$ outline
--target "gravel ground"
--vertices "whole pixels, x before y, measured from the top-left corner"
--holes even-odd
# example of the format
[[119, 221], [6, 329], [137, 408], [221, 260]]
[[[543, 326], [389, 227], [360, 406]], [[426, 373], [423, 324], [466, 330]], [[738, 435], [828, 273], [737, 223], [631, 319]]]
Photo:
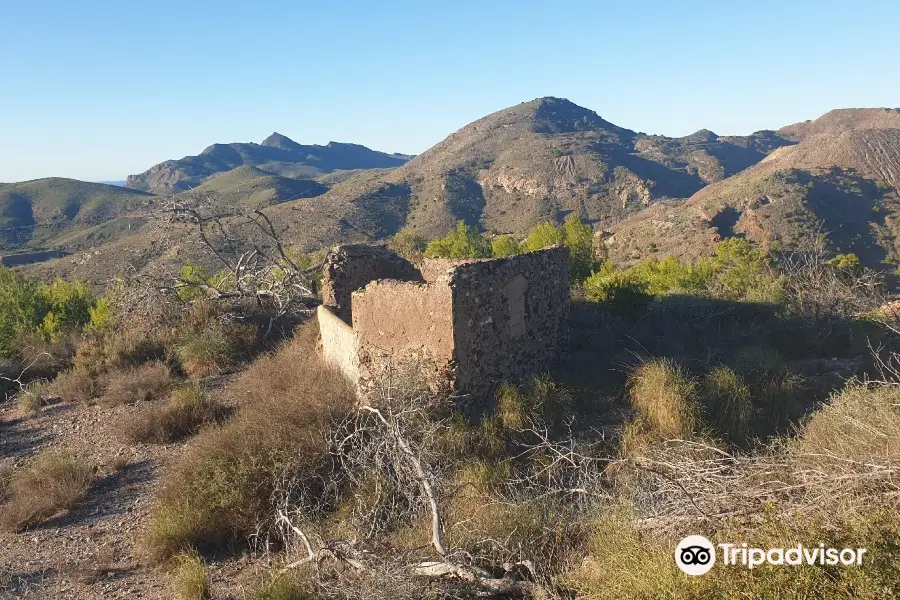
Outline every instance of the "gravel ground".
[[[168, 599], [173, 597], [166, 573], [161, 568], [142, 565], [135, 548], [135, 541], [146, 525], [154, 491], [166, 467], [186, 449], [184, 444], [158, 445], [130, 444], [121, 433], [121, 424], [128, 415], [147, 408], [146, 403], [111, 408], [84, 404], [62, 404], [46, 407], [34, 416], [25, 416], [13, 400], [0, 403], [0, 461], [17, 464], [41, 450], [49, 448], [69, 451], [91, 463], [96, 469], [95, 481], [86, 499], [69, 513], [60, 515], [41, 525], [20, 533], [0, 533], [0, 598], [76, 599], [127, 598]], [[213, 598], [242, 598], [244, 587], [255, 578], [266, 561], [243, 556], [209, 564]]]

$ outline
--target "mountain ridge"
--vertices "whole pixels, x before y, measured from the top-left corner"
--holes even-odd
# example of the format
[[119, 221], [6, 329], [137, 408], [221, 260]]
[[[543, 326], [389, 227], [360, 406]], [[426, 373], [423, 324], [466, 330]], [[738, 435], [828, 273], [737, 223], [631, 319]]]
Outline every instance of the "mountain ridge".
[[246, 165], [251, 165], [278, 176], [310, 179], [320, 174], [341, 170], [368, 168], [387, 168], [402, 165], [406, 160], [402, 155], [379, 152], [358, 144], [335, 142], [330, 142], [324, 146], [300, 144], [275, 131], [261, 143], [216, 143], [208, 146], [198, 155], [164, 161], [139, 174], [128, 175], [125, 187], [161, 194], [171, 194], [197, 187], [213, 175]]

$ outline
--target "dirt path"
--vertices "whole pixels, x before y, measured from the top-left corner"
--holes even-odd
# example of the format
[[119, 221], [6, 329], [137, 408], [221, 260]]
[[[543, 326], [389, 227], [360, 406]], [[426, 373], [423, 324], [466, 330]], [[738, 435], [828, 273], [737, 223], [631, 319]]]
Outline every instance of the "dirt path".
[[[44, 408], [38, 415], [24, 417], [14, 402], [4, 401], [0, 406], [0, 460], [17, 464], [41, 450], [49, 448], [70, 451], [96, 467], [95, 482], [86, 499], [70, 513], [60, 515], [48, 522], [21, 533], [0, 533], [0, 598], [77, 599], [125, 598], [170, 599], [172, 594], [168, 578], [163, 569], [142, 565], [135, 548], [135, 540], [147, 524], [153, 493], [165, 468], [185, 450], [184, 444], [161, 446], [128, 443], [121, 434], [121, 424], [129, 414], [147, 408], [146, 404], [111, 408], [78, 404], [62, 404]], [[210, 565], [210, 574], [215, 598], [241, 598], [243, 575], [254, 572], [261, 562], [241, 557]]]

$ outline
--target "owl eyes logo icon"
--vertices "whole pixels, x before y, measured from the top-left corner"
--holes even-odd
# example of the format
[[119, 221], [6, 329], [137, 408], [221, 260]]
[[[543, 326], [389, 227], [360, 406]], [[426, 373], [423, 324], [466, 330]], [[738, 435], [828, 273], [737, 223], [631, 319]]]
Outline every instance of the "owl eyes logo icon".
[[675, 551], [675, 561], [677, 566], [684, 572], [689, 575], [701, 575], [707, 573], [715, 563], [715, 552], [713, 544], [705, 537], [697, 535], [691, 535], [680, 541]]

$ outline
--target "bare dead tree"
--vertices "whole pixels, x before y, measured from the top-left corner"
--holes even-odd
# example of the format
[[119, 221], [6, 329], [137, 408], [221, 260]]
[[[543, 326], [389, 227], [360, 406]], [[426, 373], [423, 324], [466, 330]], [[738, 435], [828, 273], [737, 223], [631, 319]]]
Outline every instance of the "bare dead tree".
[[[448, 471], [453, 466], [443, 459], [433, 441], [448, 422], [436, 416], [444, 408], [442, 399], [418, 392], [420, 385], [385, 387], [374, 403], [362, 405], [342, 423], [337, 424], [330, 437], [334, 460], [341, 468], [332, 477], [333, 485], [356, 491], [354, 513], [346, 517], [365, 537], [360, 540], [328, 540], [323, 538], [315, 526], [323, 505], [303, 492], [308, 483], [284, 478], [277, 493], [275, 519], [282, 542], [297, 557], [283, 568], [287, 570], [309, 565], [318, 571], [325, 595], [341, 596], [333, 586], [347, 585], [346, 578], [329, 579], [321, 576], [326, 564], [345, 566], [349, 578], [377, 579], [398, 589], [417, 578], [429, 581], [455, 582], [467, 590], [465, 597], [528, 597], [541, 586], [535, 580], [533, 564], [527, 560], [484, 568], [466, 552], [451, 545], [446, 534], [446, 502], [457, 492]], [[379, 547], [376, 541], [380, 534], [419, 516], [426, 517], [430, 524], [427, 544], [405, 551]], [[584, 467], [577, 453], [547, 441], [547, 449], [558, 454], [561, 462], [538, 476], [565, 471], [561, 463]]]
[[[315, 281], [310, 275], [322, 265], [305, 268], [299, 267], [286, 250], [270, 218], [261, 210], [226, 215], [218, 214], [203, 216], [198, 209], [173, 203], [169, 208], [173, 222], [187, 223], [196, 227], [199, 238], [224, 269], [217, 277], [176, 277], [174, 288], [195, 287], [208, 292], [213, 299], [222, 300], [247, 298], [262, 302], [266, 301], [274, 303], [282, 315], [295, 307], [305, 307], [317, 294]], [[248, 224], [256, 229], [257, 236], [240, 239], [235, 235], [235, 231], [246, 230]]]
[[779, 258], [779, 266], [784, 276], [785, 302], [792, 315], [818, 323], [822, 323], [836, 319], [849, 319], [877, 308], [885, 297], [884, 281], [882, 276], [873, 270], [860, 267], [841, 268], [833, 263], [825, 243], [824, 236], [817, 235], [806, 249], [784, 254]]

